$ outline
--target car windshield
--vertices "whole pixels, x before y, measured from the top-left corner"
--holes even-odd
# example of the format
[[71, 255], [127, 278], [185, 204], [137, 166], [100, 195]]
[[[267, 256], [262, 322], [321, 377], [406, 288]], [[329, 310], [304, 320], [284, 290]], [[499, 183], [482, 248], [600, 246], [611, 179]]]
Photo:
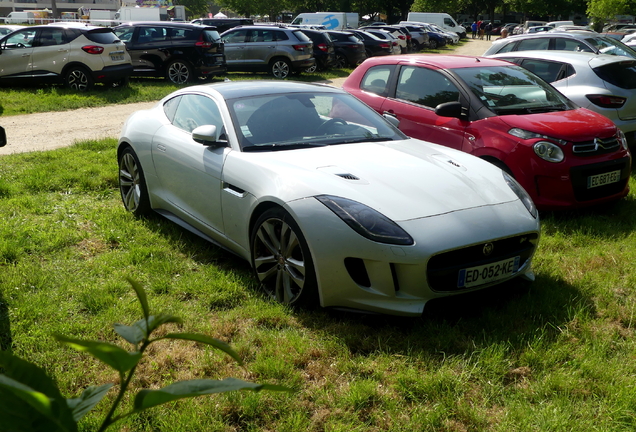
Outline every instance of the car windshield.
[[452, 71], [466, 83], [471, 90], [487, 107], [498, 115], [515, 114], [524, 114], [567, 110], [573, 108], [568, 99], [531, 72], [517, 66], [495, 66], [493, 67], [477, 67], [452, 69]]
[[593, 46], [601, 53], [606, 54], [627, 56], [632, 58], [636, 58], [636, 51], [621, 42], [611, 38], [605, 37], [606, 38], [597, 37], [592, 38], [587, 38], [586, 42]]
[[334, 93], [291, 93], [283, 95], [278, 94], [261, 96], [254, 96], [228, 100], [228, 106], [234, 122], [237, 135], [243, 151], [267, 151], [373, 141], [386, 141], [406, 139], [404, 135], [374, 111], [351, 95]]

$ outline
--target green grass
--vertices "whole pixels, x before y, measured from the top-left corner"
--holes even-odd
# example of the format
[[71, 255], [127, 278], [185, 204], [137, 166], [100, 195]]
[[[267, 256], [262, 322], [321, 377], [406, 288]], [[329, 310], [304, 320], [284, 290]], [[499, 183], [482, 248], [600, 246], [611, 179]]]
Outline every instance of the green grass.
[[[114, 430], [131, 431], [451, 431], [633, 431], [636, 426], [636, 338], [636, 193], [612, 205], [583, 211], [542, 215], [542, 239], [533, 264], [538, 278], [531, 285], [517, 280], [496, 288], [428, 303], [423, 317], [412, 319], [321, 311], [297, 311], [266, 301], [257, 289], [247, 264], [160, 218], [136, 219], [122, 209], [116, 182], [115, 140], [102, 140], [52, 151], [1, 156], [0, 160], [0, 346], [45, 368], [57, 381], [66, 397], [76, 396], [88, 385], [116, 382], [117, 377], [91, 358], [56, 343], [52, 334], [116, 342], [112, 322], [133, 323], [142, 314], [125, 277], [130, 276], [145, 285], [153, 311], [167, 311], [184, 318], [183, 331], [202, 332], [229, 342], [246, 362], [244, 370], [222, 354], [185, 342], [158, 343], [142, 364], [133, 386], [155, 388], [180, 379], [233, 377], [294, 387], [295, 394], [237, 393], [177, 402], [133, 417]], [[105, 408], [104, 402], [81, 423], [81, 431], [94, 431]], [[631, 177], [631, 188], [636, 191], [636, 177]]]

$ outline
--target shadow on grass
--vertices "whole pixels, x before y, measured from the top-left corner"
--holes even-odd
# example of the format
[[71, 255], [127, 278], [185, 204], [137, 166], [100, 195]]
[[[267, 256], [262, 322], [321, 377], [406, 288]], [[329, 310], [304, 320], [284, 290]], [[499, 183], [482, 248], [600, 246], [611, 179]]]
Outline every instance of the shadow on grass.
[[4, 299], [0, 291], [0, 351], [10, 351], [12, 344], [12, 339], [10, 323], [9, 314], [7, 303]]

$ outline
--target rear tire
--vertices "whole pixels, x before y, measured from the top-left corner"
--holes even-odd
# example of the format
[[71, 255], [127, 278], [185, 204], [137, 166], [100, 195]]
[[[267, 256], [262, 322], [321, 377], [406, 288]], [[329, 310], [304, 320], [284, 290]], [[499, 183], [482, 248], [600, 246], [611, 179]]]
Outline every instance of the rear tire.
[[127, 147], [120, 154], [118, 163], [119, 167], [119, 184], [120, 192], [125, 209], [137, 216], [144, 216], [150, 214], [152, 210], [150, 204], [149, 195], [143, 171], [137, 156], [131, 147]]
[[275, 78], [280, 79], [285, 79], [290, 75], [291, 71], [291, 66], [289, 62], [285, 59], [280, 58], [278, 59], [274, 59], [270, 64], [270, 72]]
[[65, 78], [65, 84], [67, 88], [77, 91], [82, 92], [90, 90], [93, 87], [94, 83], [93, 79], [90, 73], [86, 68], [79, 66], [72, 66], [67, 72]]
[[345, 56], [341, 54], [337, 54], [335, 58], [334, 64], [334, 68], [338, 69], [342, 69], [347, 67], [348, 66], [348, 62]]
[[170, 62], [166, 68], [166, 78], [173, 83], [178, 85], [185, 84], [193, 80], [193, 72], [192, 68], [189, 63], [183, 60], [175, 60]]
[[437, 49], [438, 45], [437, 41], [435, 40], [430, 40], [429, 43], [429, 48], [432, 49]]

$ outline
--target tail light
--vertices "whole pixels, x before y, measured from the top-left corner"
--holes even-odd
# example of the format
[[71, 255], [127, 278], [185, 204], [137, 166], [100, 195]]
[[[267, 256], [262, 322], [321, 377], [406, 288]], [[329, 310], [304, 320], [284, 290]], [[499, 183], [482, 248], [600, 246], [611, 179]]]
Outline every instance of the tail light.
[[327, 52], [328, 52], [328, 45], [324, 43], [321, 43], [316, 46], [322, 51]]
[[81, 49], [87, 53], [90, 54], [102, 54], [104, 51], [104, 47], [100, 46], [92, 45], [86, 45], [88, 46], [83, 46]]
[[587, 99], [596, 105], [605, 108], [621, 108], [624, 104], [627, 98], [615, 96], [601, 95], [586, 95]]
[[296, 44], [297, 45], [293, 45], [293, 48], [298, 51], [304, 51], [307, 46], [306, 45], [302, 45]]
[[399, 35], [398, 38], [402, 40], [406, 40], [406, 37], [403, 35]]
[[203, 37], [203, 33], [202, 35], [201, 33], [196, 43], [195, 44], [196, 47], [206, 48], [210, 48], [212, 47], [212, 43], [210, 42], [206, 42]]
[[390, 48], [390, 45], [387, 43], [381, 43], [378, 45], [382, 48]]

